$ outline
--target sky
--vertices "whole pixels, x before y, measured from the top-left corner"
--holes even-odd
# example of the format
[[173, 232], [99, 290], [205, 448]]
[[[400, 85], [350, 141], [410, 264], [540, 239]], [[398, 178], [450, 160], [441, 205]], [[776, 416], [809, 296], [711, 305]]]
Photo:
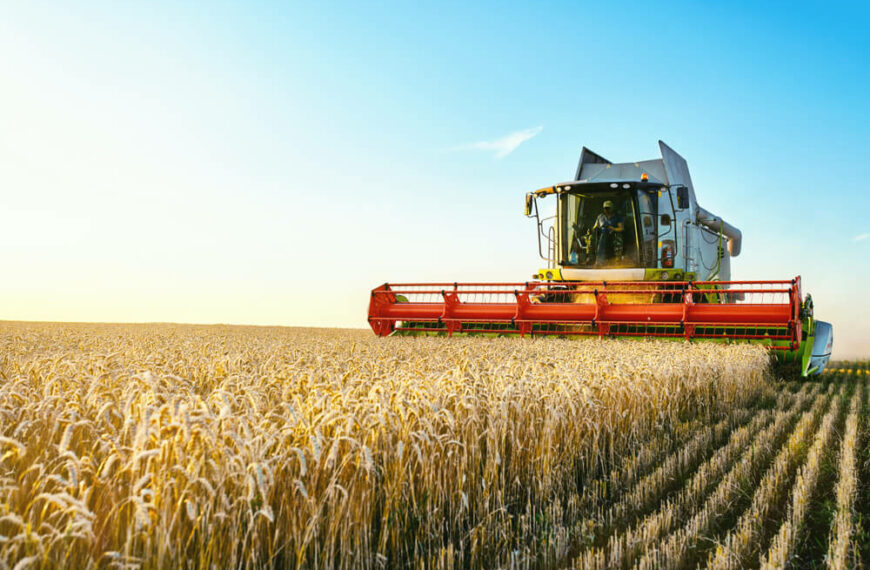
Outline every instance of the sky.
[[566, 2], [521, 3], [113, 2], [0, 2], [0, 166], [0, 320], [221, 323], [364, 327], [370, 289], [386, 281], [526, 280], [540, 267], [534, 223], [521, 216], [524, 192], [572, 179], [583, 145], [616, 162], [655, 159], [660, 138], [688, 159], [699, 203], [744, 231], [743, 252], [731, 262], [734, 279], [787, 279], [799, 274], [814, 297], [816, 316], [835, 324], [835, 358], [870, 356], [870, 199], [866, 170], [870, 168], [870, 41], [870, 10], [858, 3]]

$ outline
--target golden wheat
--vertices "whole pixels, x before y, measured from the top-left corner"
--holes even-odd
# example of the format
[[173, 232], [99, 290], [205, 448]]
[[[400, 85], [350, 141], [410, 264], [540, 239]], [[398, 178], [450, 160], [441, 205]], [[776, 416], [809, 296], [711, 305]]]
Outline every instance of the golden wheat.
[[0, 557], [12, 565], [32, 557], [42, 565], [169, 567], [370, 567], [428, 560], [434, 565], [489, 566], [527, 559], [542, 549], [550, 526], [578, 518], [572, 498], [582, 495], [582, 482], [603, 476], [640, 446], [685, 423], [685, 417], [707, 418], [750, 403], [765, 386], [766, 353], [758, 348], [661, 342], [408, 338], [377, 339], [366, 333], [268, 328], [174, 326], [34, 325], [6, 323], [2, 329], [2, 464]]
[[[684, 568], [707, 563], [715, 566], [781, 566], [826, 555], [805, 542], [811, 532], [827, 537], [827, 563], [836, 569], [857, 565], [867, 506], [859, 494], [867, 469], [860, 452], [866, 437], [864, 363], [840, 364], [818, 381], [780, 383], [770, 376], [768, 353], [755, 346], [648, 341], [454, 338], [378, 338], [365, 331], [181, 325], [81, 325], [0, 323], [0, 568], [493, 568]], [[829, 519], [812, 516], [825, 496], [836, 496], [836, 511]], [[837, 473], [821, 470], [835, 460]], [[846, 431], [838, 450], [835, 433]]]

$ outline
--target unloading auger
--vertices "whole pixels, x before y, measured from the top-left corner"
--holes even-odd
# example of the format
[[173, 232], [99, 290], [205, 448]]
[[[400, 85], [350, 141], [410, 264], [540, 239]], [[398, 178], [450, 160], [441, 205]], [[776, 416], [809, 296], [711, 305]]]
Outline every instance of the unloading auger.
[[[660, 140], [662, 159], [616, 164], [583, 147], [574, 180], [526, 194], [525, 214], [537, 221], [539, 255], [548, 263], [530, 281], [513, 283], [386, 283], [372, 290], [367, 321], [377, 335], [445, 335], [601, 337], [654, 337], [721, 342], [748, 342], [763, 345], [781, 362], [796, 367], [803, 376], [822, 373], [830, 357], [833, 339], [831, 324], [814, 319], [812, 296], [802, 297], [800, 277], [778, 281], [731, 281], [730, 259], [741, 252], [742, 232], [698, 205], [686, 161]], [[537, 202], [550, 196], [556, 198], [556, 215], [542, 219]]]

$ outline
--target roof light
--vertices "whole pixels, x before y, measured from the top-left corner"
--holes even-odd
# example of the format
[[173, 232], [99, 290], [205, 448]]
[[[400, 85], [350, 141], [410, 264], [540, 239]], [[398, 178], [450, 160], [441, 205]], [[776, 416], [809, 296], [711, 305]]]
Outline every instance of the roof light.
[[618, 183], [611, 183], [610, 186], [612, 188], [618, 188]]
[[625, 189], [629, 189], [630, 188], [630, 184], [626, 183], [621, 186]]
[[646, 182], [648, 181], [649, 177], [647, 173], [642, 173], [641, 176], [641, 181]]

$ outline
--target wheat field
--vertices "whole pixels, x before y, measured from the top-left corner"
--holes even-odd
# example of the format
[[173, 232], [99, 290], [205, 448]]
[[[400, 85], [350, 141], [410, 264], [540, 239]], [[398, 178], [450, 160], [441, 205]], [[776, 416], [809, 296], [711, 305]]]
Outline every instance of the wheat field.
[[750, 346], [619, 340], [378, 338], [365, 331], [221, 326], [0, 323], [0, 568], [631, 568], [856, 567], [867, 544], [867, 363], [854, 363], [812, 382], [778, 381], [771, 375], [765, 350]]

